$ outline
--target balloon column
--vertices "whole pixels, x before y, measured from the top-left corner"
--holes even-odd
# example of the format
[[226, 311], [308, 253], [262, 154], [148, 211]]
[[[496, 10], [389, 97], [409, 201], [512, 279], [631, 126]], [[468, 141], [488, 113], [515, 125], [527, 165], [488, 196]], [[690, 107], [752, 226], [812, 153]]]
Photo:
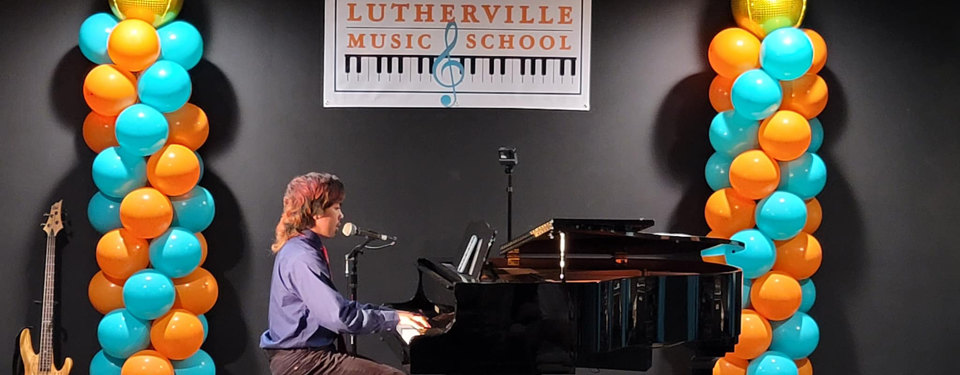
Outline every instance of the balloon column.
[[821, 207], [815, 196], [825, 187], [827, 170], [817, 152], [823, 142], [823, 127], [817, 118], [827, 103], [827, 86], [818, 73], [824, 66], [827, 54], [824, 39], [812, 29], [798, 29], [806, 9], [806, 0], [732, 0], [732, 10], [739, 26], [722, 30], [711, 41], [708, 53], [709, 63], [717, 74], [709, 89], [709, 100], [717, 113], [709, 128], [709, 140], [715, 152], [707, 162], [705, 173], [708, 184], [714, 191], [706, 203], [705, 216], [712, 235], [744, 242], [744, 249], [728, 247], [709, 249], [702, 254], [705, 261], [724, 263], [741, 268], [744, 276], [741, 334], [734, 350], [716, 363], [713, 374], [783, 375], [812, 374], [812, 364], [807, 358], [819, 343], [819, 326], [807, 312], [814, 303], [816, 291], [811, 277], [821, 265], [821, 247], [814, 234], [821, 222]]
[[96, 246], [96, 260], [101, 269], [89, 282], [88, 295], [92, 306], [104, 315], [96, 331], [102, 349], [90, 362], [91, 375], [216, 374], [212, 357], [200, 349], [207, 336], [206, 314], [218, 298], [218, 283], [202, 266], [208, 250], [203, 232], [214, 218], [214, 201], [209, 191], [198, 185], [204, 167], [196, 150], [206, 141], [209, 131], [205, 112], [189, 102], [193, 87], [188, 71], [200, 61], [204, 45], [197, 29], [185, 21], [173, 21], [179, 11], [181, 0], [110, 0], [113, 15], [101, 12], [86, 19], [79, 29], [79, 47], [84, 56], [98, 65], [87, 74], [83, 84], [83, 96], [92, 111], [83, 123], [83, 140], [96, 153], [91, 172], [98, 191], [90, 200], [87, 213], [92, 226], [103, 235]]

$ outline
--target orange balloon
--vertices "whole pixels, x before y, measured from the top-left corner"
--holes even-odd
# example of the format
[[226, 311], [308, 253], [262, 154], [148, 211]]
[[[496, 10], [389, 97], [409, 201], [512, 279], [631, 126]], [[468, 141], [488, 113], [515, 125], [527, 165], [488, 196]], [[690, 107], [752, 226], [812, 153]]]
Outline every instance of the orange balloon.
[[757, 279], [752, 283], [750, 294], [751, 304], [755, 311], [769, 320], [776, 321], [787, 319], [797, 311], [801, 303], [801, 288], [797, 280], [785, 273], [778, 271], [771, 271]]
[[86, 117], [84, 121], [82, 131], [84, 140], [88, 147], [96, 153], [98, 153], [107, 148], [119, 145], [115, 136], [115, 126], [116, 116], [104, 116], [91, 111]]
[[777, 254], [775, 263], [772, 270], [781, 271], [799, 280], [805, 279], [811, 277], [820, 267], [822, 260], [822, 249], [818, 239], [807, 233], [802, 232], [791, 240], [781, 241], [775, 241]]
[[808, 212], [806, 224], [803, 229], [803, 232], [810, 233], [814, 233], [819, 227], [822, 221], [822, 208], [819, 202], [816, 198], [812, 198], [806, 202], [807, 214]]
[[168, 358], [175, 360], [182, 360], [194, 355], [203, 343], [203, 326], [199, 318], [191, 312], [181, 309], [174, 309], [154, 321], [150, 330], [151, 344], [155, 349]]
[[743, 309], [741, 315], [741, 331], [738, 342], [735, 347], [731, 355], [746, 360], [756, 358], [765, 352], [770, 346], [772, 339], [772, 328], [768, 320], [753, 310], [749, 309]]
[[96, 253], [97, 263], [106, 275], [116, 279], [126, 279], [136, 272], [147, 267], [149, 263], [149, 244], [146, 240], [132, 235], [126, 230], [121, 228], [112, 230], [103, 235], [97, 244]]
[[114, 65], [104, 64], [96, 67], [88, 73], [84, 80], [83, 89], [84, 98], [89, 107], [98, 114], [109, 117], [115, 117], [125, 108], [137, 102], [137, 81], [133, 74]]
[[147, 178], [151, 186], [168, 196], [179, 196], [187, 193], [196, 186], [200, 177], [200, 162], [194, 151], [182, 145], [171, 143], [149, 157], [147, 164]]
[[173, 212], [172, 205], [168, 197], [156, 189], [147, 187], [137, 189], [129, 193], [122, 201], [120, 207], [120, 217], [122, 225], [133, 235], [140, 238], [155, 238], [164, 233], [169, 227], [173, 218]]
[[706, 235], [707, 237], [720, 238], [729, 239], [732, 235], [733, 234], [713, 230]]
[[127, 19], [118, 23], [110, 34], [108, 39], [107, 52], [112, 61], [124, 69], [135, 72], [143, 70], [156, 62], [160, 54], [160, 42], [159, 35], [153, 25], [138, 19]]
[[716, 361], [712, 374], [714, 375], [745, 375], [749, 362], [746, 360], [735, 357], [729, 353]]
[[205, 237], [199, 232], [195, 233], [195, 234], [199, 241], [201, 245], [202, 256], [201, 257], [200, 265], [203, 265], [207, 256], [208, 247]]
[[827, 49], [825, 41], [823, 37], [815, 31], [810, 29], [803, 29], [804, 33], [808, 36], [812, 43], [813, 47], [813, 64], [806, 74], [816, 74], [824, 67], [827, 59]]
[[748, 31], [740, 28], [728, 28], [718, 33], [710, 43], [708, 51], [708, 59], [711, 66], [719, 75], [732, 79], [737, 78], [741, 73], [759, 67], [759, 60], [761, 43], [759, 39]]
[[789, 161], [800, 157], [809, 148], [812, 137], [812, 132], [808, 121], [802, 116], [795, 112], [782, 110], [777, 112], [762, 122], [758, 135], [759, 143], [764, 152], [773, 158], [782, 161]]
[[195, 270], [185, 277], [172, 279], [176, 290], [176, 294], [173, 309], [185, 309], [197, 315], [203, 314], [209, 311], [214, 305], [218, 298], [218, 283], [212, 274], [208, 271], [198, 266]]
[[114, 279], [106, 275], [102, 271], [98, 271], [92, 278], [88, 286], [88, 296], [92, 306], [102, 314], [106, 314], [116, 309], [124, 307], [122, 295], [122, 291], [125, 280], [120, 280]]
[[121, 375], [175, 375], [172, 363], [162, 354], [154, 350], [143, 350], [134, 354], [126, 359], [121, 369]]
[[779, 164], [763, 151], [754, 149], [743, 152], [734, 159], [730, 166], [729, 175], [732, 188], [744, 198], [753, 199], [762, 199], [777, 189], [780, 179], [780, 171]]
[[208, 137], [209, 133], [209, 126], [207, 116], [203, 110], [191, 103], [187, 103], [179, 109], [173, 112], [164, 114], [169, 124], [169, 133], [167, 145], [174, 144], [181, 144], [195, 151], [204, 144]]
[[725, 257], [724, 255], [716, 255], [712, 256], [702, 256], [702, 259], [704, 262], [718, 264], [726, 264]]
[[734, 79], [725, 77], [718, 75], [713, 79], [709, 88], [709, 99], [712, 106], [717, 112], [722, 112], [733, 109], [733, 107], [730, 95]]
[[724, 188], [711, 194], [706, 203], [704, 212], [707, 223], [712, 231], [724, 233], [735, 233], [745, 229], [753, 228], [756, 224], [755, 215], [756, 203], [752, 200], [743, 197], [738, 194], [731, 188]]
[[813, 375], [813, 370], [811, 361], [807, 357], [802, 359], [794, 361], [798, 368], [798, 375]]
[[781, 81], [781, 85], [783, 94], [783, 99], [780, 109], [793, 111], [798, 113], [808, 120], [818, 116], [824, 109], [827, 103], [828, 97], [828, 89], [825, 81], [819, 75], [811, 74], [807, 74], [795, 80], [789, 81]]

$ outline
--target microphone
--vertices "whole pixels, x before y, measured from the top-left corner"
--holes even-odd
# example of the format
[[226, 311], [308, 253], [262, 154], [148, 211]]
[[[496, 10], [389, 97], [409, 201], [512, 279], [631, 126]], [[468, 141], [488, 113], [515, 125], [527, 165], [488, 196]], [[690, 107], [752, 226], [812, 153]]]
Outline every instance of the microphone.
[[342, 234], [347, 237], [357, 235], [365, 237], [372, 239], [376, 239], [384, 241], [395, 241], [398, 239], [394, 236], [386, 235], [387, 234], [382, 234], [369, 230], [360, 228], [351, 222], [349, 222], [343, 225]]

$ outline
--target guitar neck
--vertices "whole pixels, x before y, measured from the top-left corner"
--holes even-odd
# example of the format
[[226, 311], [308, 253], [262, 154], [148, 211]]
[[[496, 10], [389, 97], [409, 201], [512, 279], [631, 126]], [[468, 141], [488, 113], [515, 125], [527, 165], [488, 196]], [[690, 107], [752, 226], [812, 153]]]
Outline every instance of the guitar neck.
[[45, 274], [42, 307], [42, 315], [40, 337], [39, 369], [42, 371], [48, 371], [52, 368], [53, 354], [53, 348], [52, 341], [55, 276], [55, 247], [56, 237], [52, 234], [48, 234], [46, 244]]

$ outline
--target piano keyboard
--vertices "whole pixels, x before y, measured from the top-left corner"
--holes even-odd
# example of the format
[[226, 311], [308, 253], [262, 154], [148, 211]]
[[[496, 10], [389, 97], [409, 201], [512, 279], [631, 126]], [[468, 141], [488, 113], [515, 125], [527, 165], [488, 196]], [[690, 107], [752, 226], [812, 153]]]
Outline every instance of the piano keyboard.
[[[524, 92], [556, 94], [575, 94], [580, 92], [580, 77], [577, 57], [497, 56], [457, 55], [450, 57], [460, 62], [464, 68], [464, 80], [457, 87], [457, 93], [490, 93], [508, 91], [511, 86], [524, 86]], [[393, 91], [404, 91], [414, 87], [418, 90], [442, 92], [448, 91], [434, 82], [433, 69], [437, 56], [427, 55], [368, 55], [346, 54], [342, 66], [337, 68], [338, 84], [338, 90], [343, 91], [362, 91], [366, 90]], [[397, 87], [390, 87], [392, 82]]]

